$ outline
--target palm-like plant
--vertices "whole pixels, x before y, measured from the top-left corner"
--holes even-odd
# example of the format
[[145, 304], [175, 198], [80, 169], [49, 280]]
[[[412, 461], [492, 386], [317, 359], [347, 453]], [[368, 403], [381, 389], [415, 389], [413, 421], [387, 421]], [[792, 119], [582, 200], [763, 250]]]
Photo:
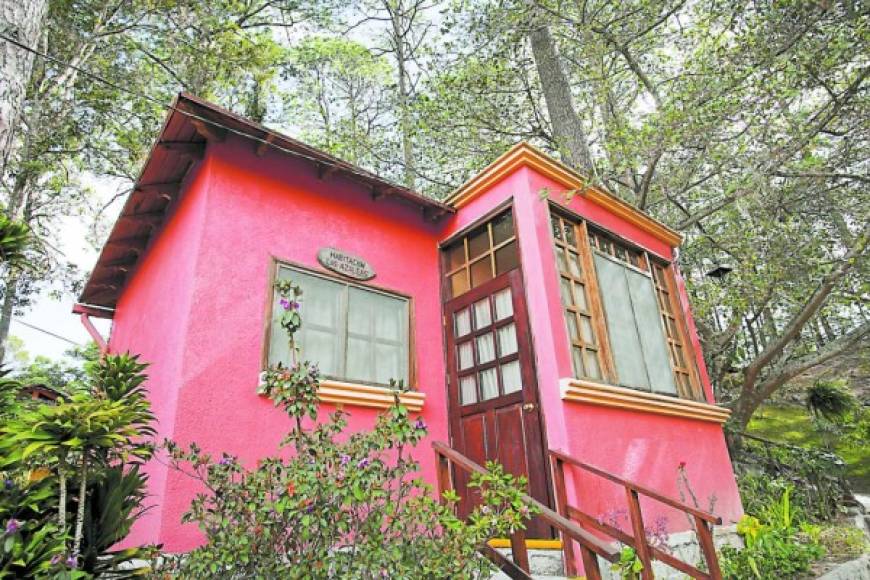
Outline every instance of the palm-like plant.
[[0, 211], [0, 264], [19, 265], [25, 263], [25, 252], [30, 242], [30, 228], [24, 223], [12, 220]]
[[833, 423], [843, 419], [849, 412], [857, 407], [857, 400], [844, 381], [840, 380], [818, 381], [807, 390], [806, 406], [816, 418], [822, 417]]
[[[93, 470], [120, 470], [122, 482], [125, 467], [131, 460], [135, 463], [150, 457], [151, 445], [146, 441], [154, 432], [151, 423], [154, 419], [143, 388], [146, 366], [130, 355], [115, 355], [106, 357], [91, 370], [90, 391], [73, 395], [68, 400], [60, 399], [57, 405], [44, 405], [22, 412], [0, 428], [0, 455], [3, 467], [40, 465], [56, 470], [58, 482], [58, 525], [62, 534], [67, 531], [67, 486], [70, 473], [77, 472], [78, 498], [73, 537], [72, 553], [76, 559], [80, 555], [84, 529], [89, 478]], [[141, 479], [136, 469], [126, 482], [128, 487]], [[133, 495], [132, 502], [141, 504], [141, 497]], [[106, 505], [109, 511], [122, 509]]]

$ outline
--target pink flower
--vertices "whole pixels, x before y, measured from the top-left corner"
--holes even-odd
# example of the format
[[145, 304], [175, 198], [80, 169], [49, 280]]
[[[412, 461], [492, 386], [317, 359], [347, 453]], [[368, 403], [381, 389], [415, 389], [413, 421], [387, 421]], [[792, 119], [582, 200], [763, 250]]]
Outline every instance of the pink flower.
[[680, 470], [685, 469], [687, 463], [685, 462], [687, 461], [680, 461], [678, 466]]

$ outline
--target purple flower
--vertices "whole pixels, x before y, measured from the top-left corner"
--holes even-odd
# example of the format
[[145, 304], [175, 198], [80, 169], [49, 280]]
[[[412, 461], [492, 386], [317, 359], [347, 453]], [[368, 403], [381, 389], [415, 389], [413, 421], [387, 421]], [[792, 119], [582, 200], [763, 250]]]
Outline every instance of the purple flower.
[[74, 555], [70, 555], [65, 561], [66, 566], [73, 569], [77, 568], [77, 557]]
[[21, 526], [21, 523], [13, 518], [8, 521], [6, 525], [6, 534], [13, 534], [19, 530]]
[[362, 458], [357, 464], [357, 468], [361, 469], [366, 467], [368, 466], [370, 462], [368, 458]]
[[224, 466], [229, 465], [231, 464], [233, 460], [230, 456], [224, 455], [220, 461], [219, 460], [219, 464]]
[[64, 557], [60, 554], [56, 554], [52, 557], [50, 562], [52, 566], [54, 566], [59, 565], [63, 558]]
[[14, 481], [11, 479], [7, 479], [3, 482], [6, 490], [11, 490], [14, 486]]
[[309, 504], [306, 508], [306, 513], [310, 514], [311, 513], [314, 511], [314, 507], [313, 504]]
[[489, 506], [485, 505], [481, 507], [481, 513], [485, 514], [489, 514], [491, 510], [491, 509]]
[[350, 456], [345, 454], [341, 454], [340, 458], [340, 462], [342, 466], [344, 466], [348, 464], [350, 460]]
[[414, 425], [416, 429], [420, 429], [421, 430], [426, 428], [426, 425], [422, 418], [418, 418]]

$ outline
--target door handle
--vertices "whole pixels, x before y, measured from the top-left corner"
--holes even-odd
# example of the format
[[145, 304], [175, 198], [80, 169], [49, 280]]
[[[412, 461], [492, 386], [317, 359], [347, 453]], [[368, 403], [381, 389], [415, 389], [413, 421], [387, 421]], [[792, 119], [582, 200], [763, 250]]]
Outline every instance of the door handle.
[[527, 403], [521, 406], [524, 412], [530, 412], [536, 410], [537, 406], [533, 403]]

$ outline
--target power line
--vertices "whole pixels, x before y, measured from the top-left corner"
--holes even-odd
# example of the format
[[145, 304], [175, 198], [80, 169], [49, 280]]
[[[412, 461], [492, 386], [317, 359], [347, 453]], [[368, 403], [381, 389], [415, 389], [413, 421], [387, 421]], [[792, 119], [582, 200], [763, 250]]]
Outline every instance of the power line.
[[48, 330], [42, 328], [29, 323], [21, 319], [16, 317], [15, 322], [37, 331], [43, 333], [52, 337], [76, 346], [84, 346], [80, 343], [72, 340]]
[[[215, 121], [178, 108], [171, 104], [167, 104], [152, 96], [143, 94], [123, 86], [71, 63], [42, 52], [4, 34], [0, 34], [1, 39], [44, 59], [76, 71], [81, 74], [131, 96], [145, 100], [155, 104], [164, 109], [174, 111], [191, 118], [270, 147], [290, 155], [317, 163], [323, 163], [323, 160], [291, 149], [286, 148], [266, 139], [257, 137], [222, 124]], [[374, 178], [383, 181], [388, 181], [375, 174], [358, 170], [348, 163], [342, 170], [368, 179]], [[144, 117], [141, 113], [132, 112], [137, 116]], [[396, 183], [391, 185], [399, 187]], [[432, 197], [432, 201], [438, 202]]]

